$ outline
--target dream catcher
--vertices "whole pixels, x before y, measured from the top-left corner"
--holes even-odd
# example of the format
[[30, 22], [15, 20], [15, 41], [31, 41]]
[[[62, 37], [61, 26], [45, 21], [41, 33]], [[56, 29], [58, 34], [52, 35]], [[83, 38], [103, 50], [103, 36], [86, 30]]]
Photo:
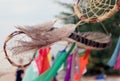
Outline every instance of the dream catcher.
[[[74, 31], [75, 27], [76, 26], [72, 24], [66, 25], [65, 25], [61, 28], [58, 29], [54, 28], [53, 27], [54, 23], [55, 25], [55, 21], [51, 21], [43, 23], [42, 23], [38, 25], [32, 26], [28, 26], [22, 27], [18, 26], [16, 27], [20, 30], [18, 31], [16, 31], [9, 35], [4, 43], [4, 50], [6, 57], [10, 63], [14, 66], [21, 67], [25, 67], [29, 65], [31, 63], [35, 56], [37, 50], [43, 47], [48, 46], [58, 41], [64, 39], [62, 38], [68, 37], [71, 33], [72, 32]], [[22, 60], [22, 63], [19, 61]], [[71, 29], [69, 28], [70, 26], [71, 28]]]
[[[120, 0], [77, 0], [75, 4], [73, 6], [74, 11], [75, 15], [81, 20], [76, 24], [76, 26], [81, 25], [84, 23], [94, 23], [99, 22], [103, 28], [104, 30], [107, 34], [107, 35], [103, 33], [97, 32], [86, 32], [72, 33], [67, 40], [73, 42], [73, 41], [77, 41], [78, 46], [81, 47], [82, 47], [94, 50], [98, 50], [103, 49], [110, 46], [111, 42], [111, 34], [108, 33], [107, 30], [102, 22], [103, 21], [111, 17], [120, 10]], [[69, 15], [68, 19], [70, 17]], [[73, 16], [72, 14], [71, 16]]]
[[107, 19], [108, 18], [109, 18], [119, 11], [120, 9], [120, 0], [76, 0], [78, 1], [74, 4], [73, 8], [74, 6], [74, 11], [76, 15], [80, 20], [80, 22], [91, 23], [100, 22]]

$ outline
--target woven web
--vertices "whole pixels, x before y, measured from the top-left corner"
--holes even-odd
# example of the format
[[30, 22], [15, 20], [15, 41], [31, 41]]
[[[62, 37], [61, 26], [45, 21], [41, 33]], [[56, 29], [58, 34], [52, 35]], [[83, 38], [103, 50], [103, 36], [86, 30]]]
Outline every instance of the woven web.
[[[117, 12], [116, 7], [116, 2], [118, 1], [114, 0], [77, 0], [80, 2], [76, 5], [78, 5], [78, 8], [81, 15], [81, 17], [84, 17], [83, 20], [84, 18], [87, 19], [92, 20], [97, 18], [101, 21], [112, 16], [113, 14]], [[81, 19], [83, 18], [81, 18], [79, 18]]]

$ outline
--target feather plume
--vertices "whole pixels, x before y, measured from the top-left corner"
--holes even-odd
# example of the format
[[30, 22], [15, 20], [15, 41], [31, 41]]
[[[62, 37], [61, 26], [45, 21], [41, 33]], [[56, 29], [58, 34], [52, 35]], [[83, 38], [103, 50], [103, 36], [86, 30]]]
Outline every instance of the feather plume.
[[16, 26], [16, 28], [20, 30], [21, 31], [22, 31], [28, 36], [33, 39], [37, 39], [35, 38], [38, 37], [40, 34], [41, 36], [41, 33], [45, 32], [51, 29], [55, 23], [55, 21], [47, 21], [49, 22], [45, 22], [38, 25], [30, 26], [22, 26], [24, 27], [20, 26]]
[[32, 39], [29, 41], [22, 40], [18, 40], [16, 41], [20, 44], [11, 48], [14, 55], [15, 54], [19, 54], [19, 53], [28, 51], [32, 50], [36, 50], [42, 47], [50, 45], [67, 37], [75, 30], [76, 26], [73, 24], [71, 24], [65, 25], [59, 28], [56, 28], [52, 30], [49, 30], [53, 27], [54, 23], [55, 22], [50, 22], [48, 24], [48, 22], [41, 25], [38, 25], [40, 26], [34, 28], [34, 25], [32, 28], [32, 26], [29, 28], [25, 27], [27, 28], [23, 28], [19, 26], [18, 28], [19, 30], [24, 32], [24, 34], [25, 34], [30, 38]]
[[118, 58], [120, 47], [120, 36], [119, 38], [117, 44], [111, 57], [107, 64], [111, 67], [115, 66], [117, 58]]

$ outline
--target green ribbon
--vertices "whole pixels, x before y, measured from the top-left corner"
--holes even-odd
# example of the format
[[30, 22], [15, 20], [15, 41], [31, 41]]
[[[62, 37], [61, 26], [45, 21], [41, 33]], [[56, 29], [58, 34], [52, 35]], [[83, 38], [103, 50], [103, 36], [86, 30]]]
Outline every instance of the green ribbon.
[[75, 46], [75, 43], [73, 43], [71, 47], [68, 51], [69, 52], [63, 52], [63, 54], [61, 54], [61, 56], [57, 59], [56, 59], [54, 64], [49, 70], [49, 72], [45, 79], [42, 81], [51, 81], [53, 77], [54, 77], [61, 66], [66, 60], [70, 53], [71, 53]]

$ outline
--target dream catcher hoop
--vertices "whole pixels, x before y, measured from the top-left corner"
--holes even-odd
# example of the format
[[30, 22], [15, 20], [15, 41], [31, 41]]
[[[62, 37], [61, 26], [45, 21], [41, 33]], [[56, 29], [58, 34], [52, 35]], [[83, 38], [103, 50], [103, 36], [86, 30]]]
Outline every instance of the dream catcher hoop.
[[100, 22], [106, 19], [111, 17], [112, 16], [120, 10], [120, 0], [77, 0], [77, 2], [73, 5], [74, 11], [77, 17], [79, 18], [81, 22], [90, 23]]
[[[8, 36], [6, 39], [6, 41], [4, 43], [4, 51], [6, 58], [9, 62], [11, 65], [18, 67], [25, 67], [29, 65], [31, 63], [35, 56], [35, 52], [37, 51], [33, 50], [32, 50], [28, 52], [26, 51], [24, 54], [21, 50], [21, 52], [17, 52], [17, 50], [15, 53], [15, 49], [16, 45], [20, 47], [21, 47], [21, 43], [20, 45], [18, 41], [22, 41], [21, 40], [25, 41], [29, 41], [32, 39], [30, 38], [26, 35], [25, 36], [24, 32], [20, 31], [16, 31], [14, 32], [9, 35]], [[19, 48], [18, 49], [19, 51]]]

